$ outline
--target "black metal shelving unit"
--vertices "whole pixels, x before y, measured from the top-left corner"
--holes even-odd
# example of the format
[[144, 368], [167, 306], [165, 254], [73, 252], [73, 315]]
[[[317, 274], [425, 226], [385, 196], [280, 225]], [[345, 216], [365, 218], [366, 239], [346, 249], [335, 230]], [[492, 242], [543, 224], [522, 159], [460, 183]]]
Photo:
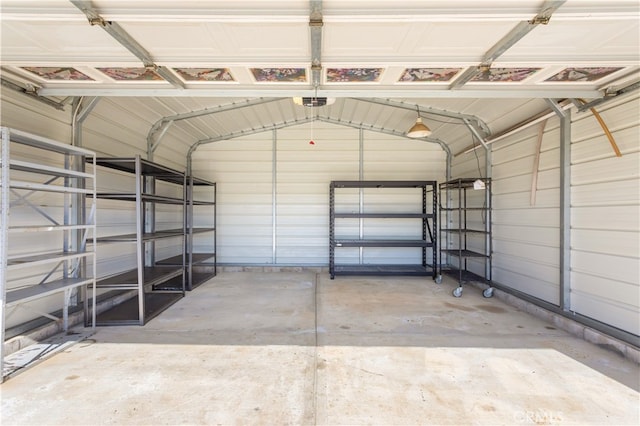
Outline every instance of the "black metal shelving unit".
[[[461, 178], [444, 182], [439, 185], [441, 206], [440, 211], [441, 216], [440, 225], [440, 263], [442, 271], [446, 272], [458, 279], [458, 286], [453, 292], [454, 297], [461, 297], [464, 282], [479, 281], [490, 285], [482, 294], [486, 297], [492, 297], [493, 291], [491, 284], [492, 257], [491, 196], [491, 178]], [[479, 273], [479, 269], [484, 269], [483, 274]]]
[[[337, 275], [384, 275], [427, 276], [431, 275], [434, 279], [438, 279], [437, 249], [437, 183], [433, 181], [332, 181], [330, 185], [330, 214], [329, 269], [331, 280]], [[344, 247], [357, 247], [361, 250], [372, 247], [385, 248], [416, 248], [421, 250], [421, 264], [368, 264], [363, 262], [361, 255], [359, 263], [341, 263], [336, 260], [336, 250]], [[421, 200], [417, 201], [419, 212], [366, 212], [363, 190], [389, 189], [420, 188]], [[364, 238], [365, 222], [369, 219], [381, 219], [395, 221], [419, 220], [421, 224], [421, 234], [412, 238], [379, 236]], [[359, 189], [359, 206], [357, 212], [346, 212], [336, 211], [336, 190], [354, 188]], [[337, 221], [341, 219], [359, 219], [360, 234], [358, 238], [344, 238], [336, 233]], [[431, 256], [428, 256], [428, 248], [431, 248]]]
[[[131, 292], [131, 298], [98, 315], [97, 325], [143, 325], [184, 296], [185, 286], [186, 253], [185, 248], [186, 223], [184, 219], [186, 208], [186, 177], [184, 173], [138, 157], [118, 158], [101, 157], [96, 159], [97, 166], [129, 173], [134, 176], [135, 182], [131, 192], [98, 192], [97, 198], [135, 203], [136, 215], [136, 233], [102, 236], [97, 239], [97, 243], [136, 243], [136, 268], [98, 279], [96, 287], [118, 293]], [[182, 227], [173, 229], [156, 230], [155, 217], [155, 204], [173, 205], [181, 207]], [[180, 253], [177, 257], [181, 259], [179, 263], [161, 266], [162, 261], [156, 261], [154, 242], [164, 239], [177, 240]], [[157, 195], [155, 191], [157, 180], [178, 186], [183, 196], [179, 197]]]
[[[217, 190], [216, 183], [190, 176], [187, 179], [187, 206], [185, 218], [186, 226], [186, 275], [185, 279], [186, 285], [186, 290], [190, 291], [217, 275], [216, 245], [216, 204]], [[200, 237], [209, 239], [213, 250], [205, 252], [196, 248], [195, 240]], [[182, 256], [176, 256], [156, 262], [157, 265], [168, 266], [177, 266], [182, 265]], [[197, 224], [194, 218], [196, 210], [202, 210], [206, 212], [201, 215], [207, 223], [203, 225]], [[197, 188], [203, 189], [203, 191], [193, 191]], [[209, 189], [209, 195], [206, 194], [206, 189]]]

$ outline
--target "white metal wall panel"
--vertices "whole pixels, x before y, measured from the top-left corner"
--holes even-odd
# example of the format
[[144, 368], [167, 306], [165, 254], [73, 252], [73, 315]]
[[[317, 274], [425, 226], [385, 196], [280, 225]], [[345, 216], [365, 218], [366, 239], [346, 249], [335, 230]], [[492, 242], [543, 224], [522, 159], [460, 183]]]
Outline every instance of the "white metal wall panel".
[[[159, 119], [153, 112], [141, 107], [139, 102], [115, 102], [110, 99], [102, 99], [97, 104], [83, 125], [83, 146], [97, 152], [98, 156], [131, 157], [138, 154], [147, 159], [147, 135], [155, 121]], [[153, 157], [154, 161], [183, 172], [186, 167], [186, 157], [188, 146], [181, 142], [177, 143], [168, 135], [161, 142]], [[192, 143], [197, 141], [193, 140], [188, 142]]]
[[481, 147], [476, 149], [475, 151], [460, 155], [454, 158], [452, 162], [451, 173], [452, 178], [486, 177], [486, 156], [485, 149]]
[[541, 146], [535, 197], [535, 204], [531, 205], [531, 196], [534, 164], [537, 148], [539, 125], [516, 134], [492, 145], [493, 211], [493, 265], [492, 278], [497, 282], [554, 304], [559, 303], [559, 202], [559, 135], [558, 120], [554, 119], [546, 123]]
[[572, 195], [571, 308], [576, 312], [635, 334], [640, 334], [640, 147], [638, 141], [638, 127], [640, 123], [639, 95], [635, 94], [598, 108], [622, 153], [623, 157], [616, 157], [601, 127], [590, 112], [574, 114], [572, 129]]
[[[438, 144], [388, 136], [380, 133], [364, 132], [363, 173], [363, 180], [398, 180], [443, 181], [446, 175], [446, 154]], [[422, 200], [422, 189], [405, 188], [407, 189], [363, 189], [363, 200], [365, 212], [421, 212]], [[392, 237], [411, 239], [422, 235], [422, 220], [412, 220], [366, 219], [363, 226], [364, 237], [375, 238]], [[418, 248], [373, 248], [363, 248], [363, 263], [403, 264], [420, 264], [422, 260], [422, 251]], [[427, 193], [428, 211], [432, 205], [432, 193]], [[431, 249], [427, 249], [427, 259], [431, 259]], [[357, 258], [351, 258], [346, 261], [357, 263]]]
[[[195, 176], [217, 183], [217, 261], [224, 264], [268, 264], [272, 262], [272, 183], [273, 179], [272, 168], [272, 132], [265, 132], [246, 137], [203, 145], [196, 150], [193, 157], [192, 170]], [[198, 210], [193, 223], [208, 223], [210, 220], [202, 210]]]
[[71, 113], [67, 111], [61, 111], [9, 89], [2, 87], [0, 90], [0, 101], [1, 123], [4, 126], [21, 130], [46, 137], [64, 143], [70, 143], [71, 139]]
[[[218, 260], [224, 264], [328, 265], [329, 185], [332, 180], [358, 180], [360, 175], [360, 142], [358, 129], [326, 123], [315, 122], [277, 130], [276, 152], [272, 152], [273, 132], [267, 132], [237, 140], [218, 142], [199, 148], [194, 156], [193, 170], [195, 175], [218, 182]], [[372, 132], [363, 132], [362, 172], [364, 180], [442, 180], [445, 174], [446, 158], [439, 145], [387, 136]], [[364, 203], [370, 208], [401, 209], [408, 204], [419, 209], [421, 194], [395, 193], [382, 199], [372, 193]], [[367, 249], [363, 254], [366, 262], [406, 263], [409, 256], [420, 257], [416, 250]], [[378, 220], [365, 223], [365, 232], [380, 235], [387, 233], [421, 235], [421, 227], [411, 224], [389, 226], [387, 222]], [[359, 208], [359, 196], [357, 190], [349, 192], [353, 199], [338, 200], [341, 208]], [[347, 221], [340, 224], [342, 231], [358, 236], [360, 223]], [[343, 249], [338, 255], [350, 261], [359, 261], [359, 250]], [[274, 191], [276, 218], [274, 239], [273, 212]], [[275, 157], [275, 173], [272, 166]]]
[[277, 132], [276, 174], [276, 256], [275, 263], [286, 265], [327, 265], [329, 249], [329, 185], [332, 180], [358, 180], [359, 138], [359, 130], [347, 127], [315, 122], [283, 129]]

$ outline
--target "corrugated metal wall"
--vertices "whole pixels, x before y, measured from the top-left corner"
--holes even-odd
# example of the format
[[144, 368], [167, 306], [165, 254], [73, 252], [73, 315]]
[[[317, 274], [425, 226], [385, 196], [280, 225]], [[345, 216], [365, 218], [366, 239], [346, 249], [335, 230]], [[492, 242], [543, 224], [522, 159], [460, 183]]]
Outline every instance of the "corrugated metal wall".
[[[311, 265], [324, 266], [328, 265], [329, 197], [329, 183], [333, 180], [359, 180], [361, 173], [364, 180], [443, 180], [445, 175], [446, 156], [438, 145], [364, 131], [360, 143], [360, 130], [348, 127], [316, 122], [246, 137], [202, 146], [194, 153], [193, 170], [195, 175], [218, 182], [218, 261], [224, 264], [244, 264]], [[398, 204], [415, 202], [415, 194], [404, 193], [393, 201]], [[377, 261], [382, 256], [390, 257], [389, 251], [384, 254], [372, 249], [366, 253], [368, 261]], [[371, 223], [367, 229], [372, 233], [379, 224]]]
[[554, 118], [547, 121], [542, 139], [534, 203], [531, 195], [539, 127], [535, 126], [492, 145], [493, 213], [493, 279], [525, 293], [554, 304], [559, 304], [559, 256], [560, 232], [559, 151], [560, 143], [559, 120]]
[[[195, 152], [193, 170], [197, 176], [218, 182], [218, 260], [224, 264], [263, 265], [326, 265], [328, 261], [328, 189], [330, 180], [389, 179], [445, 180], [446, 156], [438, 145], [362, 131], [353, 128], [316, 122], [202, 146]], [[589, 112], [573, 114], [571, 184], [571, 310], [638, 335], [640, 331], [638, 316], [640, 301], [640, 159], [638, 94], [616, 100], [599, 108], [624, 155], [616, 159], [600, 126]], [[542, 140], [535, 204], [531, 205], [531, 187], [538, 131], [536, 126], [492, 144], [494, 281], [555, 304], [559, 302], [559, 142], [559, 119], [548, 120]], [[84, 124], [83, 145], [105, 155], [118, 156], [145, 155], [147, 132], [158, 117], [135, 98], [123, 104], [102, 100]], [[2, 90], [2, 124], [63, 141], [71, 140], [70, 111], [56, 111], [24, 96]], [[124, 229], [133, 219], [133, 211], [127, 204], [106, 202], [99, 210], [100, 233]], [[99, 251], [99, 273], [114, 273], [132, 265], [133, 255], [121, 246], [104, 246]], [[452, 178], [486, 175], [484, 149], [461, 155], [453, 159]], [[185, 143], [175, 144], [168, 138], [156, 153], [155, 160], [181, 170], [185, 169]], [[364, 253], [364, 261], [384, 259], [394, 262], [414, 255], [370, 250]], [[106, 173], [98, 184], [104, 189], [128, 185], [127, 177], [117, 173]], [[159, 210], [162, 227], [179, 220], [178, 212]], [[394, 205], [412, 204], [415, 195], [407, 193], [393, 199]], [[390, 201], [384, 197], [365, 195], [365, 200], [374, 201], [374, 209]], [[20, 323], [31, 314], [19, 313], [11, 317], [10, 324]], [[159, 256], [170, 255], [173, 247], [158, 246]], [[210, 223], [205, 211], [195, 222]], [[388, 225], [373, 222], [372, 232]], [[344, 256], [355, 258], [358, 250]], [[206, 247], [208, 239], [196, 243]]]
[[640, 97], [636, 94], [617, 100], [598, 109], [619, 147], [623, 157], [615, 157], [611, 147], [599, 124], [590, 112], [574, 114], [572, 129], [572, 187], [571, 280], [572, 284], [571, 307], [576, 312], [633, 333], [640, 336], [640, 132]]
[[[639, 311], [640, 299], [640, 149], [638, 128], [640, 117], [637, 94], [607, 104], [599, 109], [622, 152], [623, 157], [616, 157], [602, 129], [591, 112], [574, 113], [572, 117], [571, 194], [571, 279], [570, 310], [637, 335], [640, 331]], [[493, 281], [554, 304], [559, 305], [560, 281], [560, 132], [558, 119], [552, 118], [547, 121], [542, 138], [534, 203], [531, 194], [540, 124], [492, 144], [493, 210]], [[476, 176], [473, 164], [479, 162], [473, 154], [465, 154], [453, 160], [453, 177]], [[484, 159], [480, 151], [480, 166]]]

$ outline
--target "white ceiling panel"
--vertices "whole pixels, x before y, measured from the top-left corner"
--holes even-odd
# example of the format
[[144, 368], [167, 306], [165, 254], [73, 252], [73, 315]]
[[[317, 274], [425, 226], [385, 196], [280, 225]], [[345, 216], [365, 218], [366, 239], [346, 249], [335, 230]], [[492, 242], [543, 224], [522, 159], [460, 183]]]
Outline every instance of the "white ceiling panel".
[[[457, 149], [470, 145], [470, 130], [458, 119], [431, 113], [429, 108], [480, 117], [494, 134], [549, 108], [543, 98], [573, 98], [598, 99], [608, 92], [640, 82], [640, 3], [636, 0], [559, 0], [548, 24], [525, 24], [542, 12], [543, 0], [279, 0], [93, 0], [85, 2], [105, 26], [89, 24], [86, 14], [67, 0], [0, 0], [2, 32], [0, 55], [3, 85], [35, 89], [40, 96], [57, 101], [68, 96], [100, 96], [150, 123], [180, 113], [220, 107], [224, 111], [174, 123], [168, 132], [171, 142], [188, 145], [202, 138], [257, 131], [276, 123], [293, 123], [315, 116], [340, 123], [402, 134], [415, 121], [418, 104], [425, 122], [432, 128], [434, 138], [441, 138]], [[291, 96], [316, 96], [337, 97], [334, 105], [317, 108], [294, 107]], [[320, 6], [322, 25], [311, 26], [311, 4]], [[249, 99], [279, 97], [275, 102], [242, 106]], [[492, 51], [504, 52], [481, 66]], [[514, 34], [514, 29], [529, 25], [534, 29]], [[139, 48], [148, 53], [146, 70]], [[476, 72], [467, 82], [462, 77]], [[312, 76], [320, 76], [315, 87]]]
[[[263, 62], [274, 63], [274, 58], [279, 58], [275, 63], [294, 61], [308, 62], [310, 53], [309, 47], [308, 24], [304, 23], [267, 23], [258, 24], [238, 23], [224, 25], [221, 32], [225, 37], [224, 42], [226, 46], [226, 57], [232, 59], [241, 59], [244, 63], [248, 60]], [[216, 36], [220, 33], [215, 32]]]
[[597, 63], [609, 63], [613, 65], [620, 63], [629, 63], [636, 64], [640, 63], [640, 33], [638, 29], [639, 16], [634, 19], [600, 19], [595, 21], [575, 20], [551, 20], [549, 24], [539, 26], [505, 53], [499, 60], [503, 61], [524, 62], [540, 62], [547, 63], [560, 62], [564, 64]]
[[[191, 58], [195, 61], [201, 61], [225, 55], [225, 42], [215, 35], [221, 31], [210, 28], [213, 24], [201, 22], [174, 22], [164, 23], [160, 32], [157, 23], [151, 22], [123, 22], [119, 24], [159, 62], [181, 62], [186, 58]], [[97, 27], [95, 31], [100, 31]]]
[[430, 62], [437, 61], [449, 63], [461, 62], [468, 63], [477, 63], [481, 61], [484, 54], [507, 33], [514, 27], [514, 22], [476, 22], [472, 24], [465, 22], [435, 22], [421, 25], [423, 32], [416, 40], [415, 53], [417, 59], [423, 58]]
[[90, 62], [120, 62], [135, 59], [133, 55], [106, 33], [98, 28], [91, 27], [85, 20], [73, 20], [62, 23], [53, 21], [2, 21], [1, 59], [4, 64], [13, 62], [26, 65], [33, 63], [57, 63], [74, 64]]

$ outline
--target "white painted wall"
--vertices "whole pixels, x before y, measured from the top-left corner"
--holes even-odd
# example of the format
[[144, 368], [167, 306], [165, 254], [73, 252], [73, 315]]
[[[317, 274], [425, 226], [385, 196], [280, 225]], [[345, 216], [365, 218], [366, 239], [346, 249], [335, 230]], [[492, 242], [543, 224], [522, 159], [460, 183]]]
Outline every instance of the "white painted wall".
[[[389, 136], [367, 131], [363, 132], [362, 172], [360, 168], [360, 138], [358, 129], [319, 122], [280, 129], [276, 133], [275, 151], [272, 131], [242, 138], [203, 145], [194, 153], [193, 168], [194, 174], [205, 179], [216, 181], [218, 186], [218, 261], [223, 264], [243, 264], [311, 265], [324, 266], [328, 265], [329, 217], [329, 185], [332, 180], [358, 180], [361, 172], [364, 180], [442, 180], [445, 175], [446, 162], [444, 153], [438, 145]], [[378, 262], [383, 257], [392, 264], [394, 260], [407, 262], [407, 256], [417, 256], [418, 251], [368, 249], [365, 253], [366, 261]], [[394, 208], [404, 203], [415, 204], [416, 195], [406, 191], [393, 198]], [[389, 228], [388, 223], [371, 221], [366, 224], [365, 232], [379, 232], [381, 228]], [[372, 195], [370, 208], [379, 208], [390, 201]], [[346, 249], [339, 254], [349, 257], [358, 256], [357, 249], [350, 251]], [[408, 231], [394, 224], [393, 232], [403, 234]], [[274, 239], [274, 200], [276, 214]], [[413, 229], [415, 224], [402, 225]]]
[[492, 145], [493, 211], [493, 280], [502, 283], [506, 283], [513, 288], [554, 304], [559, 304], [559, 247], [560, 235], [559, 220], [560, 216], [559, 179], [559, 148], [560, 144], [559, 120], [554, 118], [546, 122], [542, 141], [537, 183], [535, 191], [535, 200], [532, 204], [531, 194], [539, 128], [542, 124], [523, 131]]
[[572, 222], [571, 265], [571, 306], [576, 312], [633, 333], [640, 334], [640, 99], [637, 92], [597, 109], [608, 126], [623, 156], [615, 157], [609, 142], [595, 118], [590, 112], [574, 114], [572, 128], [572, 177], [571, 218]]
[[[199, 177], [218, 182], [218, 261], [223, 264], [262, 265], [326, 265], [328, 261], [328, 189], [330, 180], [385, 179], [445, 180], [445, 155], [437, 145], [365, 131], [360, 153], [359, 129], [316, 123], [280, 129], [275, 136], [269, 132], [206, 145], [194, 153], [193, 171]], [[623, 157], [615, 158], [601, 128], [590, 113], [574, 114], [572, 127], [571, 236], [571, 308], [579, 313], [638, 335], [639, 331], [640, 272], [640, 193], [638, 128], [640, 114], [637, 94], [621, 98], [599, 109], [622, 150]], [[492, 145], [494, 263], [493, 280], [552, 303], [558, 303], [559, 281], [559, 120], [549, 119], [544, 133], [535, 204], [531, 204], [531, 184], [537, 134], [535, 126]], [[100, 102], [84, 125], [84, 146], [109, 156], [128, 156], [145, 153], [147, 131], [157, 118], [138, 101], [127, 102], [124, 110], [106, 100]], [[70, 112], [57, 111], [28, 98], [3, 89], [2, 94], [2, 124], [67, 142], [71, 139]], [[99, 233], [131, 230], [133, 204], [101, 201], [99, 216]], [[133, 266], [133, 250], [114, 245], [99, 248], [99, 274], [110, 274]], [[452, 177], [485, 176], [483, 149], [454, 158]], [[174, 146], [169, 139], [156, 154], [156, 161], [184, 170], [184, 143]], [[126, 175], [102, 171], [98, 187], [112, 190], [130, 184]], [[364, 259], [397, 261], [415, 254], [368, 250]], [[169, 227], [180, 220], [179, 212], [160, 209], [161, 225]], [[20, 323], [34, 315], [21, 312], [11, 317], [10, 324]], [[411, 203], [414, 196], [408, 193], [393, 201], [394, 206]], [[158, 246], [159, 258], [172, 254], [172, 246]], [[375, 208], [387, 204], [389, 199], [373, 197]], [[38, 240], [43, 251], [57, 243]], [[205, 224], [210, 220], [205, 212], [195, 219]], [[373, 223], [372, 231], [386, 227], [385, 223]], [[60, 301], [46, 300], [51, 311]]]
[[[622, 98], [598, 108], [624, 156], [616, 157], [601, 127], [590, 112], [572, 114], [571, 197], [571, 276], [570, 309], [580, 314], [635, 334], [640, 334], [640, 149], [639, 139], [640, 105], [637, 94]], [[559, 301], [560, 217], [560, 140], [559, 119], [548, 119], [543, 135], [534, 203], [531, 197], [534, 161], [536, 153], [539, 125], [515, 134], [492, 145], [493, 215], [493, 281], [557, 305]], [[468, 177], [473, 175], [473, 163], [477, 161], [473, 154], [464, 154], [454, 160], [453, 177]]]

